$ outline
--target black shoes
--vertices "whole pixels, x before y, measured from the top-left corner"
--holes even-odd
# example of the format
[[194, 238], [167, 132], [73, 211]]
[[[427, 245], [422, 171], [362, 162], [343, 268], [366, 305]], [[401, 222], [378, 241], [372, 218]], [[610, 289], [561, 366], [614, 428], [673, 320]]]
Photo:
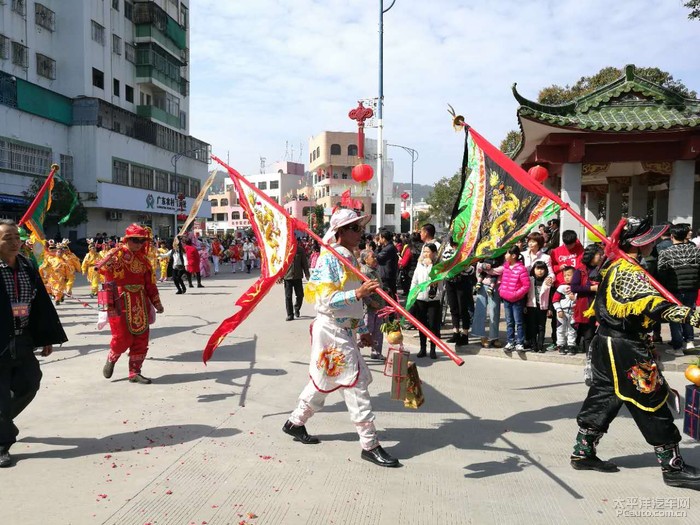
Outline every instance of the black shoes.
[[299, 318], [300, 316], [300, 308], [296, 308], [295, 307], [294, 312], [295, 317]]
[[422, 348], [417, 355], [418, 358], [421, 358], [426, 357], [427, 353], [425, 348]]
[[197, 288], [203, 288], [205, 287], [201, 284], [199, 284], [198, 283]]
[[462, 335], [458, 332], [453, 332], [453, 333], [448, 339], [444, 340], [449, 343], [458, 343], [460, 339], [460, 335]]
[[431, 349], [430, 352], [430, 359], [434, 360], [437, 359], [436, 349]]
[[294, 320], [294, 316], [290, 315], [289, 315], [286, 317], [286, 321], [290, 321]]
[[696, 490], [700, 490], [700, 471], [694, 467], [685, 464], [681, 470], [663, 470], [663, 479], [666, 484], [673, 487], [686, 488]]
[[304, 425], [300, 426], [295, 426], [288, 420], [284, 425], [282, 430], [287, 434], [293, 437], [294, 441], [298, 441], [304, 444], [317, 444], [320, 442], [318, 438], [309, 435]]
[[371, 450], [362, 450], [361, 454], [361, 458], [380, 466], [393, 468], [401, 466], [398, 460], [386, 452], [381, 446], [378, 446]]
[[152, 380], [143, 376], [140, 374], [136, 374], [134, 375], [129, 377], [129, 382], [133, 383], [146, 384], [151, 384]]
[[587, 457], [571, 456], [571, 466], [577, 470], [593, 470], [601, 472], [616, 472], [620, 470], [614, 463], [600, 459], [596, 456]]
[[9, 451], [2, 449], [0, 449], [0, 468], [6, 468], [12, 466], [12, 459], [9, 453]]
[[111, 362], [107, 360], [103, 368], [103, 375], [106, 379], [110, 379], [112, 377], [115, 365], [116, 364]]

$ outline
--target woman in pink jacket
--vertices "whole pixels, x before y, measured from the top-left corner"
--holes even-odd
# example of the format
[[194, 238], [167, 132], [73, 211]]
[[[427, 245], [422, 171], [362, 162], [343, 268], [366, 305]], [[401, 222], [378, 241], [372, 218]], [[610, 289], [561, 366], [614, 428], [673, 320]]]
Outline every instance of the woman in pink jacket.
[[518, 247], [513, 245], [508, 251], [506, 255], [499, 289], [499, 293], [503, 303], [506, 322], [507, 343], [503, 351], [510, 352], [514, 349], [519, 352], [524, 352], [524, 305], [530, 286], [530, 281], [528, 272], [523, 262], [523, 258]]

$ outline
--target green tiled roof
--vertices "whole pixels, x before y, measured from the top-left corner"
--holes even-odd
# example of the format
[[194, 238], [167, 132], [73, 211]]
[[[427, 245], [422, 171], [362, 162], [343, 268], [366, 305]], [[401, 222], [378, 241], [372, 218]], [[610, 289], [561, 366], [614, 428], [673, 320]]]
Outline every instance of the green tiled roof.
[[518, 110], [518, 116], [536, 120], [554, 126], [592, 131], [641, 131], [670, 129], [680, 127], [700, 127], [700, 100], [683, 98], [676, 93], [636, 75], [633, 66], [627, 66], [625, 75], [611, 83], [589, 94], [563, 105], [545, 105], [525, 99], [518, 93], [514, 83], [513, 92], [515, 97], [521, 105]]

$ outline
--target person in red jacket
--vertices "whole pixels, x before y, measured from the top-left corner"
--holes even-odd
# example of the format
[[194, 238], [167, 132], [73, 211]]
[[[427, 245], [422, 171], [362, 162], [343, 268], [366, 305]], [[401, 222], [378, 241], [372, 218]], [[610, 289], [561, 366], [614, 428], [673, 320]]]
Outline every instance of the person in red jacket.
[[524, 312], [525, 302], [530, 286], [529, 274], [523, 262], [523, 258], [518, 247], [513, 245], [506, 254], [499, 289], [499, 293], [503, 302], [507, 331], [507, 343], [504, 348], [505, 352], [510, 352], [514, 349], [519, 352], [525, 352], [524, 341]]
[[553, 345], [547, 349], [552, 350], [556, 349], [557, 343], [557, 314], [553, 307], [552, 296], [558, 287], [564, 283], [564, 278], [562, 274], [562, 268], [569, 266], [576, 268], [580, 268], [584, 250], [582, 245], [578, 239], [575, 231], [571, 230], [566, 230], [561, 234], [562, 245], [555, 248], [550, 251], [552, 268], [555, 274], [554, 283], [551, 288], [550, 293], [550, 315], [552, 319], [551, 328], [552, 339]]
[[121, 244], [109, 252], [103, 261], [99, 263], [98, 271], [105, 277], [106, 287], [114, 292], [108, 310], [108, 317], [112, 335], [108, 357], [103, 369], [104, 378], [111, 379], [117, 359], [129, 348], [129, 381], [133, 383], [150, 384], [151, 380], [141, 375], [142, 364], [145, 359], [148, 349], [150, 309], [152, 305], [159, 314], [164, 312], [149, 261], [146, 254], [145, 245], [149, 240], [149, 232], [135, 223], [127, 228]]
[[187, 262], [186, 269], [188, 273], [188, 279], [189, 287], [192, 288], [192, 275], [195, 274], [197, 281], [197, 287], [202, 289], [200, 267], [200, 256], [199, 252], [190, 238], [184, 240], [184, 249], [186, 254]]

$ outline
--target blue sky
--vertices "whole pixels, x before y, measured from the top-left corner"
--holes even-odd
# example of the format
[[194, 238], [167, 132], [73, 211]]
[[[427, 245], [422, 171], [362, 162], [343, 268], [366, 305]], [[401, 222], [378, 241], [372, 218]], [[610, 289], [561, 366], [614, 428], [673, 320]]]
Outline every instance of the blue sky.
[[[384, 113], [386, 141], [418, 149], [420, 157], [415, 167], [415, 182], [430, 184], [460, 168], [464, 135], [453, 132], [446, 106], [450, 102], [474, 128], [497, 145], [509, 129], [515, 128], [517, 104], [510, 90], [514, 81], [522, 95], [535, 99], [540, 88], [552, 84], [569, 84], [608, 65], [621, 67], [629, 63], [663, 68], [700, 93], [700, 21], [688, 21], [683, 0], [497, 0], [399, 0], [384, 17]], [[191, 4], [191, 134], [212, 144], [213, 151], [244, 173], [258, 172], [260, 155], [269, 163], [285, 159], [286, 141], [298, 161], [300, 143], [303, 147], [302, 161], [308, 165], [308, 138], [324, 130], [356, 131], [347, 113], [360, 99], [378, 96], [378, 0], [193, 0]], [[410, 156], [399, 149], [389, 152], [395, 163], [396, 181], [410, 181]], [[376, 137], [376, 130], [368, 129], [368, 137]]]

